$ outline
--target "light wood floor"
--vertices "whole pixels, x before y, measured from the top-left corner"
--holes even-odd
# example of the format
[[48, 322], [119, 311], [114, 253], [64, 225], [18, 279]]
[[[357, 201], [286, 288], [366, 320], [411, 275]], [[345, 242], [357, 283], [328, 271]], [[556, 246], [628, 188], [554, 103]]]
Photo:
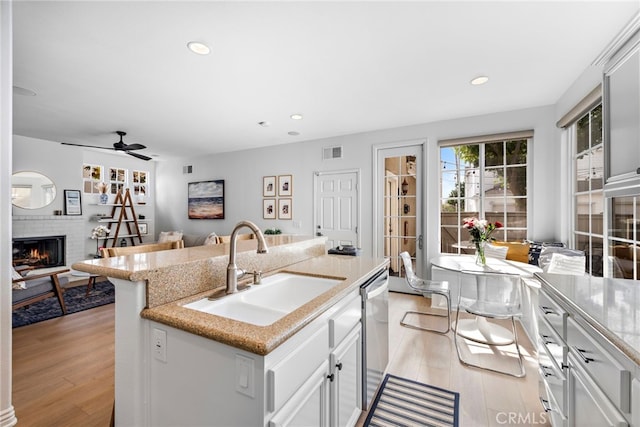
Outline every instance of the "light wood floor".
[[[113, 402], [114, 384], [114, 304], [19, 328], [13, 329], [13, 402], [20, 425], [37, 427], [108, 426]], [[538, 399], [537, 386], [537, 363], [527, 338], [522, 339], [528, 376], [519, 379], [463, 366], [458, 361], [451, 332], [445, 336], [399, 326], [399, 321], [406, 310], [423, 309], [429, 301], [422, 297], [390, 293], [390, 356], [389, 373], [455, 391], [460, 393], [460, 427], [519, 425], [548, 426]], [[482, 352], [481, 348], [468, 347], [473, 352]], [[507, 357], [514, 356], [506, 346]], [[510, 418], [518, 422], [506, 422]], [[358, 425], [364, 420], [364, 413]]]
[[108, 426], [110, 421], [114, 392], [114, 346], [115, 304], [104, 306], [13, 329], [13, 402], [19, 426], [37, 427]]
[[[453, 330], [446, 335], [422, 331], [400, 326], [400, 321], [406, 310], [428, 311], [429, 300], [423, 297], [396, 293], [390, 293], [390, 311], [389, 315], [390, 333], [390, 361], [387, 372], [398, 376], [454, 391], [460, 394], [460, 427], [509, 426], [550, 426], [539, 401], [538, 388], [537, 360], [530, 343], [521, 330], [519, 340], [525, 361], [526, 373], [525, 378], [517, 378], [465, 366], [459, 362], [453, 340]], [[460, 340], [463, 356], [476, 363], [489, 362], [513, 371], [517, 368], [517, 354], [513, 345], [503, 347], [504, 351]], [[407, 320], [412, 323], [422, 321], [410, 315]], [[431, 327], [443, 325], [435, 322]], [[359, 421], [359, 425], [363, 422], [364, 416]]]

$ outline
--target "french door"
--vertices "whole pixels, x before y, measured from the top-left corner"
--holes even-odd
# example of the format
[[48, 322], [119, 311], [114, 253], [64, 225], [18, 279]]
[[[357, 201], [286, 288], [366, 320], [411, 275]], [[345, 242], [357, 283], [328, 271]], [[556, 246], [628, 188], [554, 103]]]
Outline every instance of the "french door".
[[406, 251], [411, 255], [416, 273], [422, 275], [422, 206], [423, 146], [422, 143], [375, 149], [376, 166], [375, 170], [376, 184], [374, 229], [375, 255], [390, 258], [390, 272], [389, 287], [391, 291], [406, 292], [412, 292], [404, 280], [405, 275], [400, 253]]

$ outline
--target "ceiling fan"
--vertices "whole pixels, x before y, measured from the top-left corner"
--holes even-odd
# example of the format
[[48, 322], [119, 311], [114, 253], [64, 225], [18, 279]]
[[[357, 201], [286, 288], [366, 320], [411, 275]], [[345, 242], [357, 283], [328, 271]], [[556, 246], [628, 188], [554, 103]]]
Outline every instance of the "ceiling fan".
[[125, 153], [135, 157], [146, 161], [151, 160], [151, 157], [146, 156], [132, 151], [144, 149], [147, 147], [139, 143], [129, 144], [125, 144], [123, 141], [123, 137], [127, 133], [123, 131], [115, 131], [120, 136], [120, 140], [113, 144], [113, 148], [98, 146], [78, 144], [62, 142], [61, 144], [64, 145], [76, 146], [94, 148], [121, 151], [125, 152]]

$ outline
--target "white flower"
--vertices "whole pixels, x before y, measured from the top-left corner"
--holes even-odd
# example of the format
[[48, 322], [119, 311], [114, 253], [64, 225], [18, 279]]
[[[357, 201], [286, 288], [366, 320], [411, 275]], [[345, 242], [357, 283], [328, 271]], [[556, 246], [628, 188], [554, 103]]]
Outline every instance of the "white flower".
[[103, 225], [99, 225], [92, 230], [92, 233], [91, 238], [94, 239], [102, 238], [109, 234], [110, 232], [109, 228]]

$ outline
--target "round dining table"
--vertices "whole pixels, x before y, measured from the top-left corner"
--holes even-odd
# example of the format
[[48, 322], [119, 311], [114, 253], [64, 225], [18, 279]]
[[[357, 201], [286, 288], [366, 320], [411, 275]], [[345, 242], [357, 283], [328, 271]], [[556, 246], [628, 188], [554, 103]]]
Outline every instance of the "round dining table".
[[[464, 291], [463, 287], [475, 285], [477, 294], [481, 299], [487, 291], [487, 281], [482, 273], [504, 274], [517, 275], [524, 279], [533, 278], [534, 273], [543, 272], [538, 266], [510, 260], [487, 257], [485, 267], [477, 264], [475, 255], [444, 254], [430, 260], [433, 280], [440, 279], [436, 276], [456, 274], [459, 288], [450, 299], [457, 307], [458, 295]], [[458, 325], [451, 325], [457, 328], [459, 335], [474, 341], [494, 345], [506, 345], [513, 342], [513, 334], [508, 329], [494, 323], [488, 322], [485, 317], [477, 316], [472, 319], [460, 319]], [[473, 283], [463, 280], [462, 274], [473, 279]], [[438, 274], [438, 269], [443, 272]]]

